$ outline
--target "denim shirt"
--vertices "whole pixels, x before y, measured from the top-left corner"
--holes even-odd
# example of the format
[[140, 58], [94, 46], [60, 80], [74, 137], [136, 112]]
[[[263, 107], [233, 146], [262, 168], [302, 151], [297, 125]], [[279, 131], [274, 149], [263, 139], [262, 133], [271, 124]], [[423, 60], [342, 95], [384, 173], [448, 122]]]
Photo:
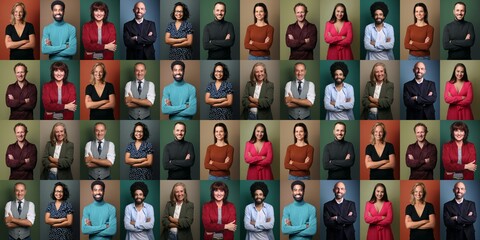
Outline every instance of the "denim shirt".
[[384, 25], [381, 31], [382, 31], [386, 39], [390, 38], [390, 42], [375, 42], [375, 46], [370, 44], [371, 40], [376, 41], [378, 33], [375, 26], [375, 22], [370, 24], [365, 27], [364, 43], [364, 47], [366, 51], [366, 60], [375, 60], [372, 55], [375, 53], [383, 52], [388, 58], [388, 60], [395, 60], [394, 56], [393, 49], [395, 41], [394, 34], [394, 28], [390, 24], [383, 22]]
[[[342, 91], [346, 99], [350, 99], [350, 101], [341, 103], [336, 100], [337, 95], [337, 91], [334, 83], [329, 84], [325, 87], [324, 100], [324, 106], [327, 112], [326, 115], [326, 120], [339, 120], [334, 117], [334, 112], [344, 112], [348, 115], [348, 120], [354, 120], [354, 116], [353, 109], [355, 101], [354, 92], [353, 86], [349, 84], [344, 82], [344, 85], [341, 91]], [[330, 104], [331, 100], [335, 102], [335, 107]]]
[[[254, 203], [249, 204], [245, 207], [244, 226], [247, 231], [246, 240], [252, 239], [252, 235], [256, 232], [266, 232], [269, 240], [274, 240], [273, 229], [275, 221], [274, 216], [274, 211], [272, 205], [264, 202], [264, 205], [261, 211], [262, 211], [266, 219], [270, 218], [270, 222], [258, 222], [256, 218], [257, 216], [257, 211]], [[250, 223], [251, 221], [255, 221], [255, 226]]]
[[[153, 206], [149, 204], [144, 202], [144, 206], [141, 210], [147, 219], [150, 218], [150, 222], [139, 222], [136, 220], [137, 212], [134, 202], [130, 204], [125, 207], [124, 226], [127, 232], [126, 237], [127, 240], [132, 239], [130, 234], [134, 232], [140, 232], [145, 231], [148, 237], [148, 240], [154, 240], [155, 238], [153, 233], [153, 229], [155, 221], [154, 216], [154, 211]], [[135, 221], [135, 225], [130, 224], [131, 221]]]

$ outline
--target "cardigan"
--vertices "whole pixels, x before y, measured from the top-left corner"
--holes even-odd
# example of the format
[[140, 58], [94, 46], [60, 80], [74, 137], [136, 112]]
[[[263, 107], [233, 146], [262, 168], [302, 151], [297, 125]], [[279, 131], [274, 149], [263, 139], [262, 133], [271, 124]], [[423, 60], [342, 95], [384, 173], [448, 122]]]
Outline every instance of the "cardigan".
[[[190, 202], [183, 201], [178, 220], [177, 235], [177, 239], [188, 240], [193, 240], [191, 229], [191, 225], [193, 224], [194, 218], [194, 203]], [[168, 236], [170, 228], [167, 226], [171, 223], [168, 219], [169, 216], [174, 216], [175, 208], [176, 207], [175, 203], [168, 202], [165, 207], [162, 218], [162, 226], [163, 230], [161, 236], [161, 240], [168, 240]]]
[[[274, 100], [274, 82], [264, 82], [263, 81], [258, 100], [257, 115], [257, 120], [273, 120], [273, 114], [272, 116], [271, 106]], [[248, 99], [249, 96], [254, 96], [255, 89], [256, 85], [253, 85], [249, 82], [247, 82], [243, 94], [241, 102], [243, 107], [242, 118], [246, 120], [249, 114], [250, 108], [249, 106], [250, 102]]]
[[[98, 29], [97, 25], [95, 21], [91, 21], [84, 24], [82, 30], [82, 42], [84, 46], [84, 60], [93, 60], [93, 54], [88, 55], [87, 52], [94, 53], [92, 52], [99, 53], [103, 53], [103, 60], [114, 60], [114, 52], [109, 50], [105, 49], [105, 45], [112, 42], [112, 41], [116, 41], [116, 34], [116, 30], [114, 24], [110, 22], [104, 22], [101, 29], [101, 44], [98, 43]], [[117, 42], [114, 44], [118, 44]]]
[[[394, 118], [391, 111], [391, 106], [394, 100], [394, 82], [383, 82], [381, 90], [379, 97], [379, 103], [377, 115], [379, 120], [390, 120]], [[368, 119], [370, 101], [368, 99], [369, 96], [374, 96], [375, 88], [375, 84], [373, 84], [369, 81], [366, 85], [364, 90], [364, 94], [362, 98], [362, 104], [363, 108], [362, 115], [361, 119]]]
[[454, 172], [459, 173], [463, 173], [464, 180], [474, 180], [474, 172], [464, 169], [465, 164], [471, 163], [476, 160], [476, 151], [475, 146], [472, 142], [463, 143], [462, 148], [462, 155], [461, 164], [458, 164], [458, 149], [457, 145], [455, 141], [451, 141], [444, 144], [442, 150], [442, 161], [444, 168], [444, 180], [452, 180], [453, 178]]
[[53, 113], [51, 112], [63, 113], [63, 120], [74, 120], [74, 112], [65, 109], [65, 104], [71, 103], [71, 102], [75, 101], [78, 106], [78, 101], [76, 101], [76, 93], [75, 85], [69, 82], [63, 83], [62, 88], [62, 95], [61, 104], [58, 104], [58, 88], [55, 80], [53, 80], [43, 85], [42, 90], [42, 101], [44, 108], [44, 120], [53, 120], [53, 114], [47, 114], [47, 112]]
[[[234, 204], [229, 202], [224, 202], [221, 209], [221, 224], [218, 224], [218, 209], [217, 205], [215, 201], [209, 201], [203, 205], [202, 210], [202, 221], [205, 231], [203, 235], [203, 240], [209, 240], [213, 239], [213, 234], [207, 235], [207, 232], [213, 233], [218, 232], [223, 234], [223, 240], [234, 240], [234, 232], [224, 229], [225, 225], [232, 222], [232, 221], [236, 220], [236, 210]], [[237, 225], [241, 222], [237, 221], [235, 222]]]
[[[57, 176], [58, 180], [69, 180], [74, 179], [71, 170], [71, 166], [74, 160], [74, 144], [71, 142], [63, 142], [59, 156], [58, 161], [58, 165], [57, 170], [58, 168]], [[41, 180], [48, 180], [48, 176], [50, 170], [48, 157], [54, 155], [55, 145], [51, 145], [50, 141], [46, 144], [42, 159], [42, 164], [44, 168], [41, 174]]]

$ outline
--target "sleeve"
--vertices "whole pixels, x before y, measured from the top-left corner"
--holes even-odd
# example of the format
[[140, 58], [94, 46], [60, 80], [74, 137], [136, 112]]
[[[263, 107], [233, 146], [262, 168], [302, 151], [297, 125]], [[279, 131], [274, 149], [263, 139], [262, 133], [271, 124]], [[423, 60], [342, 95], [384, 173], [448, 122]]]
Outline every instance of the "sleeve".
[[453, 84], [452, 84], [447, 81], [446, 86], [445, 84], [444, 98], [445, 102], [449, 104], [453, 104], [457, 103], [462, 99], [460, 95], [457, 94]]
[[109, 149], [107, 153], [107, 160], [111, 162], [113, 166], [113, 163], [114, 165], [116, 155], [115, 150], [115, 146], [113, 142], [110, 142], [109, 147]]
[[292, 162], [293, 170], [301, 170], [305, 171], [309, 170], [313, 162], [313, 158], [314, 150], [312, 146], [311, 145], [307, 145], [309, 146], [306, 146], [306, 154], [310, 161], [306, 163], [304, 162], [298, 162], [294, 161]]
[[60, 52], [66, 48], [66, 45], [64, 44], [57, 46], [52, 46], [46, 45], [46, 41], [47, 39], [51, 40], [50, 35], [50, 28], [48, 24], [45, 28], [44, 26], [43, 32], [41, 44], [41, 52], [44, 54], [55, 54]]
[[42, 159], [42, 164], [45, 169], [49, 169], [50, 167], [49, 168], [50, 161], [48, 159], [49, 156], [51, 156], [49, 152], [50, 146], [50, 141], [46, 143], [43, 154]]
[[211, 219], [210, 212], [213, 210], [209, 209], [208, 203], [207, 203], [203, 205], [202, 210], [202, 221], [205, 231], [210, 232], [220, 232], [224, 230], [224, 228], [225, 224], [218, 224]]
[[[260, 95], [258, 99], [258, 107], [261, 109], [271, 108], [269, 107], [273, 104], [274, 98], [274, 83], [272, 82], [269, 83], [264, 85], [261, 90]], [[247, 97], [247, 102], [248, 100], [248, 95]], [[265, 90], [263, 89], [266, 88]], [[266, 94], [261, 94], [264, 93]]]
[[[66, 104], [59, 104], [52, 98], [52, 94], [51, 95], [52, 90], [49, 87], [49, 83], [47, 83], [43, 85], [42, 96], [42, 101], [44, 108], [45, 111], [48, 112], [60, 112], [64, 110], [64, 105]], [[55, 95], [58, 93], [52, 93], [55, 94]]]
[[386, 207], [386, 213], [385, 218], [380, 220], [378, 223], [378, 225], [384, 226], [388, 226], [392, 224], [393, 220], [393, 211], [391, 202], [386, 202], [383, 204], [388, 204], [384, 207]]
[[[466, 82], [464, 85], [467, 84], [465, 87], [467, 87], [466, 90], [467, 90], [465, 98], [459, 101], [458, 104], [458, 105], [466, 107], [469, 107], [473, 101], [473, 97], [474, 93], [473, 92], [473, 88], [471, 82]], [[469, 84], [467, 83], [471, 83]]]
[[86, 224], [86, 220], [89, 219], [90, 221], [90, 212], [88, 206], [87, 206], [83, 209], [83, 213], [82, 222], [81, 220], [82, 229], [81, 229], [83, 234], [88, 234], [88, 235], [92, 234], [96, 234], [106, 229], [106, 225], [91, 226], [87, 225]]
[[140, 232], [142, 230], [135, 228], [135, 226], [131, 224], [132, 219], [131, 215], [131, 211], [128, 209], [132, 206], [128, 205], [125, 207], [124, 222], [124, 227], [126, 231], [136, 232]]
[[133, 35], [130, 31], [129, 25], [131, 25], [131, 22], [126, 22], [123, 27], [123, 39], [124, 43], [127, 48], [133, 48], [137, 45], [136, 44], [135, 40], [132, 39]]
[[[379, 108], [389, 108], [393, 102], [394, 100], [394, 86], [393, 82], [390, 82], [390, 84], [384, 84], [384, 86], [382, 86], [381, 94], [379, 95], [381, 95], [378, 100]], [[384, 92], [385, 90], [385, 94], [382, 94]]]
[[316, 95], [315, 92], [315, 87], [314, 83], [309, 81], [309, 88], [307, 94], [306, 99], [310, 101], [312, 105], [314, 104]]
[[[98, 42], [94, 42], [94, 41], [91, 37], [90, 33], [89, 24], [90, 22], [86, 23], [85, 23], [82, 28], [82, 41], [85, 51], [90, 52], [99, 52], [104, 50], [104, 48], [105, 44], [98, 44]], [[97, 28], [95, 28], [94, 30], [96, 34], [97, 32]]]
[[298, 50], [305, 51], [305, 50], [309, 51], [315, 49], [317, 41], [317, 29], [315, 25], [316, 24], [309, 23], [307, 27], [308, 31], [308, 35], [307, 38], [309, 38], [309, 42], [308, 43], [303, 40], [304, 42], [298, 49]]
[[155, 91], [155, 86], [153, 82], [149, 82], [149, 87], [146, 98], [147, 98], [148, 102], [149, 100], [153, 106], [155, 99], [156, 96]]
[[[233, 148], [231, 145], [227, 145], [226, 154], [226, 158], [227, 156], [230, 160], [229, 162], [225, 163], [226, 162], [221, 162], [213, 161], [211, 165], [212, 167], [209, 169], [214, 170], [221, 170], [225, 171], [229, 170], [232, 164], [234, 159], [233, 158], [234, 149]], [[208, 162], [207, 163], [208, 165]]]
[[427, 25], [426, 28], [426, 34], [429, 39], [430, 39], [429, 42], [425, 43], [426, 42], [415, 42], [415, 40], [412, 44], [413, 48], [412, 50], [425, 50], [425, 51], [429, 50], [433, 42], [434, 30], [434, 29], [431, 25]]
[[110, 237], [115, 235], [117, 230], [117, 224], [115, 207], [111, 206], [109, 206], [108, 212], [109, 218], [108, 223], [107, 221], [108, 227], [99, 232], [97, 235], [101, 237]]
[[452, 155], [455, 154], [456, 156], [456, 150], [454, 154], [452, 151], [452, 148], [450, 147], [450, 143], [446, 143], [443, 145], [442, 154], [442, 160], [444, 168], [446, 172], [462, 172], [464, 169], [465, 164], [458, 164], [457, 161], [458, 157], [452, 158], [451, 154]]
[[324, 95], [324, 106], [325, 110], [332, 112], [340, 112], [341, 110], [336, 108], [332, 105], [330, 104], [332, 100], [331, 93], [330, 89], [331, 85], [327, 85], [325, 88]]
[[455, 207], [451, 206], [450, 206], [452, 202], [450, 201], [451, 202], [447, 202], [444, 204], [443, 217], [444, 223], [447, 229], [449, 228], [451, 229], [460, 230], [464, 228], [455, 221], [450, 218], [455, 216], [459, 217], [456, 212], [454, 212], [453, 208]]
[[305, 40], [303, 39], [296, 39], [295, 36], [292, 36], [295, 38], [293, 39], [289, 39], [288, 35], [293, 35], [294, 35], [294, 30], [295, 26], [296, 23], [295, 23], [288, 26], [285, 36], [285, 40], [287, 47], [292, 48], [298, 48], [305, 44]]
[[465, 36], [465, 38], [467, 34], [470, 34], [470, 39], [466, 39], [454, 40], [452, 38], [451, 43], [451, 44], [458, 48], [469, 48], [473, 46], [475, 41], [475, 35], [474, 28], [472, 23], [468, 23], [468, 28], [466, 33]]
[[[427, 94], [426, 96], [418, 96], [417, 102], [422, 105], [425, 104], [429, 105], [434, 104], [437, 99], [437, 95], [435, 85], [433, 82], [426, 82], [428, 83], [428, 87]], [[428, 96], [428, 92], [429, 94], [431, 91], [432, 95], [430, 96]]]
[[[250, 86], [249, 88], [250, 84], [251, 83], [247, 82], [246, 86], [245, 86], [241, 100], [241, 103], [244, 109], [248, 109], [249, 107], [250, 102], [248, 98], [250, 96], [249, 92]], [[205, 92], [208, 92], [208, 88], [207, 86], [207, 91]]]
[[334, 25], [328, 21], [327, 21], [325, 25], [324, 35], [324, 39], [327, 44], [333, 44], [338, 42], [341, 40], [341, 36], [333, 36], [332, 32], [334, 32], [331, 30], [334, 30]]
[[145, 205], [149, 207], [144, 207], [146, 210], [146, 218], [150, 220], [149, 221], [144, 223], [140, 223], [136, 222], [135, 225], [135, 227], [141, 230], [148, 230], [153, 229], [155, 221], [155, 216], [153, 207], [150, 205]]
[[[270, 48], [273, 42], [273, 39], [274, 29], [271, 25], [267, 25], [265, 28], [266, 32], [266, 37], [270, 38], [269, 42], [265, 43], [266, 42], [256, 42], [254, 41], [250, 48], [248, 48], [246, 47], [250, 45], [249, 42], [250, 38], [246, 43], [247, 45], [244, 47], [251, 50], [259, 50], [268, 51]], [[246, 37], [247, 39], [247, 34]]]
[[382, 50], [376, 48], [375, 46], [370, 43], [372, 41], [371, 36], [372, 38], [372, 33], [371, 26], [370, 24], [365, 27], [364, 43], [364, 47], [366, 51], [374, 52], [378, 52]]
[[246, 231], [255, 232], [259, 232], [263, 231], [261, 229], [257, 229], [255, 225], [251, 224], [252, 218], [252, 214], [250, 210], [249, 209], [251, 208], [250, 204], [245, 207], [244, 218], [244, 227]]
[[190, 86], [188, 89], [188, 98], [189, 98], [188, 102], [187, 102], [189, 106], [183, 110], [177, 115], [187, 117], [192, 117], [196, 114], [197, 110], [197, 105], [196, 90], [194, 86], [190, 85]]
[[[408, 146], [405, 155], [405, 159], [406, 165], [410, 168], [416, 169], [418, 168], [425, 163], [423, 159], [419, 159], [415, 157], [417, 157], [417, 155], [414, 150], [415, 145], [412, 145], [412, 144]], [[412, 155], [413, 157], [413, 159], [409, 159], [408, 155]]]
[[325, 225], [327, 229], [336, 228], [336, 222], [330, 218], [334, 216], [333, 215], [329, 209], [329, 205], [328, 207], [329, 202], [328, 202], [324, 204], [323, 209], [323, 215], [324, 225]]
[[365, 109], [369, 109], [369, 106], [370, 102], [368, 98], [370, 96], [371, 96], [369, 91], [371, 84], [368, 82], [367, 82], [364, 89], [364, 93], [362, 97], [362, 105]]
[[267, 221], [268, 219], [270, 220], [264, 223], [255, 223], [255, 228], [260, 230], [260, 231], [273, 229], [275, 221], [274, 215], [274, 211], [272, 206], [270, 205], [268, 205], [265, 207], [266, 211], [266, 217]]
[[[245, 145], [244, 156], [245, 162], [248, 164], [254, 164], [260, 160], [261, 158], [261, 156], [257, 156], [256, 151], [252, 151], [254, 149], [254, 145], [248, 141], [247, 141]], [[248, 153], [252, 154], [251, 155], [250, 157]], [[251, 153], [253, 152], [253, 154]]]
[[[475, 223], [476, 221], [477, 216], [475, 202], [468, 201], [468, 206], [465, 206], [468, 208], [466, 216], [462, 215], [458, 215], [457, 218], [458, 216], [457, 220], [458, 224], [463, 225], [471, 225]], [[470, 214], [471, 212], [471, 216]]]
[[191, 202], [190, 202], [187, 204], [184, 203], [186, 208], [185, 213], [185, 215], [182, 215], [178, 220], [178, 226], [180, 229], [184, 229], [191, 228], [189, 227], [193, 224], [194, 218], [194, 204]]
[[390, 25], [385, 25], [383, 29], [384, 33], [385, 33], [386, 39], [390, 39], [390, 41], [382, 43], [377, 42], [375, 43], [375, 47], [383, 51], [384, 50], [388, 50], [393, 49], [395, 41], [394, 32], [394, 30], [392, 26]]
[[19, 169], [19, 170], [23, 170], [30, 171], [35, 169], [37, 162], [37, 149], [35, 145], [30, 143], [28, 149], [26, 149], [26, 155], [24, 160], [25, 162], [25, 159], [29, 158], [29, 162], [22, 165]]
[[372, 210], [373, 204], [369, 202], [367, 202], [365, 206], [364, 219], [367, 224], [376, 224], [381, 220], [381, 216], [377, 216], [375, 213], [375, 211], [373, 215], [372, 214]]
[[[356, 220], [357, 216], [355, 205], [355, 203], [353, 202], [348, 202], [347, 201], [348, 205], [347, 215], [340, 215], [338, 216], [336, 221], [340, 224], [343, 225], [349, 225], [353, 224]], [[349, 217], [349, 213], [352, 213], [351, 217], [350, 215]]]
[[5, 154], [5, 160], [7, 167], [14, 169], [18, 168], [22, 166], [24, 162], [19, 159], [10, 159], [8, 155], [12, 155], [13, 157], [14, 150], [12, 145], [9, 145]]
[[170, 91], [169, 86], [166, 86], [163, 91], [162, 104], [161, 102], [162, 109], [162, 113], [165, 114], [169, 115], [172, 114], [176, 114], [186, 109], [186, 105], [184, 104], [185, 105], [168, 106], [166, 103], [167, 98], [169, 101], [170, 97]]
[[287, 218], [290, 222], [290, 212], [287, 205], [287, 207], [284, 208], [282, 219], [282, 233], [291, 235], [292, 234], [296, 234], [306, 229], [306, 225], [302, 224], [303, 225], [287, 225], [286, 222]]
[[411, 36], [410, 38], [411, 32], [411, 28], [412, 28], [411, 26], [413, 25], [409, 25], [406, 30], [406, 31], [404, 39], [404, 48], [410, 50], [414, 50], [412, 49], [413, 45], [410, 44]]
[[58, 168], [61, 169], [65, 169], [70, 168], [72, 163], [73, 163], [74, 157], [74, 144], [71, 142], [70, 142], [66, 144], [65, 143], [62, 145], [62, 149], [61, 152], [65, 151], [64, 152], [66, 154], [60, 154], [60, 156], [58, 160]]
[[266, 166], [270, 166], [273, 160], [273, 150], [271, 142], [265, 142], [263, 147], [264, 147], [267, 153], [265, 156], [265, 158], [260, 160], [259, 165]]
[[[157, 37], [155, 22], [151, 21], [148, 21], [148, 28], [147, 35], [141, 35], [137, 36], [137, 43], [141, 45], [152, 45], [156, 41]], [[151, 35], [149, 34], [152, 33]]]
[[33, 202], [30, 202], [29, 207], [29, 209], [27, 213], [27, 220], [31, 222], [32, 226], [34, 224], [35, 218], [36, 217], [35, 210], [35, 206]]
[[316, 211], [315, 207], [311, 206], [309, 209], [309, 219], [307, 223], [308, 225], [308, 227], [303, 230], [299, 233], [298, 232], [298, 236], [312, 237], [316, 233], [317, 227]]
[[76, 54], [77, 48], [76, 29], [75, 27], [71, 26], [68, 29], [69, 35], [68, 46], [69, 47], [64, 49], [58, 53], [59, 56], [70, 57]]
[[353, 109], [354, 105], [355, 99], [354, 93], [353, 86], [346, 86], [348, 87], [344, 87], [344, 88], [346, 92], [346, 97], [348, 101], [349, 102], [339, 103], [335, 103], [335, 108], [340, 110], [341, 111]]

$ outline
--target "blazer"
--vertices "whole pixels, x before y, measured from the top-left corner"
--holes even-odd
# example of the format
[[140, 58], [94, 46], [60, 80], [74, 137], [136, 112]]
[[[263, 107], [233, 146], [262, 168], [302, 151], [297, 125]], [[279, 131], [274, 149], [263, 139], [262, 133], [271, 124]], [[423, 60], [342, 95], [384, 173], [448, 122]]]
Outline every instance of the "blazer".
[[[383, 83], [379, 97], [379, 104], [378, 111], [377, 115], [379, 120], [389, 120], [394, 119], [391, 110], [391, 105], [394, 100], [394, 86], [393, 82], [383, 82]], [[369, 102], [368, 97], [374, 95], [375, 88], [375, 84], [372, 85], [369, 80], [365, 87], [364, 94], [362, 98], [362, 103], [363, 109], [361, 119], [368, 119], [370, 100]]]
[[[476, 220], [477, 216], [476, 211], [475, 202], [467, 200], [463, 200], [462, 206], [460, 212], [455, 199], [449, 201], [444, 204], [443, 217], [446, 228], [446, 240], [454, 240], [458, 239], [458, 236], [463, 235], [463, 239], [470, 240], [475, 240], [475, 233], [474, 224]], [[457, 215], [457, 220], [451, 220], [450, 218]], [[468, 216], [471, 211], [472, 215]]]
[[[234, 240], [234, 232], [224, 229], [225, 224], [227, 224], [237, 219], [236, 218], [236, 212], [234, 204], [230, 202], [224, 203], [222, 206], [222, 216], [221, 223], [223, 224], [218, 224], [218, 211], [217, 204], [213, 201], [209, 201], [203, 205], [202, 210], [202, 221], [204, 228], [203, 240], [209, 240], [213, 239], [213, 235], [207, 235], [207, 232], [222, 232], [224, 240]], [[238, 225], [240, 222], [236, 220], [236, 224]]]
[[[324, 204], [323, 215], [324, 223], [327, 229], [327, 233], [326, 238], [328, 240], [345, 239], [350, 240], [355, 240], [355, 233], [354, 224], [358, 215], [356, 213], [355, 202], [344, 199], [339, 213], [338, 210], [337, 203], [334, 199]], [[338, 216], [336, 220], [329, 219], [334, 216]], [[350, 212], [352, 212], [352, 216], [348, 216]]]
[[450, 142], [444, 144], [442, 151], [442, 161], [444, 168], [444, 180], [452, 180], [453, 178], [454, 172], [463, 173], [463, 178], [466, 180], [474, 180], [474, 172], [464, 169], [465, 164], [471, 163], [476, 160], [476, 152], [475, 145], [470, 142], [464, 143], [462, 146], [462, 155], [461, 164], [458, 164], [458, 150], [457, 146], [455, 142], [450, 141]]
[[[422, 87], [420, 89], [415, 79], [409, 81], [404, 84], [403, 95], [403, 100], [406, 107], [406, 119], [409, 120], [423, 120], [421, 119], [435, 120], [435, 113], [434, 104], [437, 98], [435, 83], [431, 81], [424, 79], [422, 83]], [[417, 100], [412, 100], [412, 96], [417, 96]], [[428, 96], [431, 91], [432, 95]]]
[[[191, 226], [194, 220], [194, 203], [190, 202], [183, 202], [180, 212], [178, 223], [177, 239], [193, 240], [193, 238], [191, 230]], [[162, 224], [163, 230], [161, 234], [161, 240], [168, 240], [169, 230], [168, 226], [170, 222], [168, 219], [169, 216], [174, 216], [175, 206], [168, 202], [165, 206], [164, 212], [162, 218]]]
[[[257, 116], [258, 120], [273, 120], [272, 110], [271, 112], [271, 106], [274, 100], [274, 82], [263, 82], [259, 97], [258, 109]], [[256, 86], [248, 82], [245, 87], [244, 92], [242, 98], [242, 104], [243, 108], [242, 117], [244, 119], [248, 119], [249, 112], [250, 107], [248, 106], [250, 102], [248, 99], [249, 96], [254, 96], [255, 88]]]
[[[74, 112], [64, 109], [64, 105], [76, 100], [76, 89], [74, 84], [70, 82], [64, 83], [62, 86], [62, 98], [61, 100], [62, 104], [58, 104], [58, 90], [55, 80], [53, 80], [44, 84], [42, 88], [42, 101], [44, 108], [44, 120], [53, 120], [53, 114], [47, 114], [47, 112], [52, 112], [63, 113], [63, 120], [74, 120]], [[76, 102], [77, 106], [79, 103], [77, 100]]]
[[[58, 168], [57, 176], [58, 180], [70, 180], [74, 178], [71, 172], [71, 166], [74, 160], [74, 144], [71, 142], [63, 142], [59, 157]], [[49, 174], [50, 168], [49, 166], [50, 162], [47, 157], [54, 155], [55, 147], [51, 145], [50, 141], [46, 144], [42, 159], [42, 164], [44, 168], [41, 174], [41, 180], [47, 180]]]
[[[155, 50], [153, 45], [157, 38], [156, 30], [155, 26], [155, 22], [144, 19], [142, 24], [143, 24], [140, 34], [138, 31], [137, 24], [134, 18], [131, 21], [124, 23], [123, 36], [124, 43], [126, 47], [126, 60], [133, 60], [137, 59], [137, 52], [142, 50], [146, 58], [145, 60], [155, 60]], [[134, 36], [138, 36], [137, 40], [130, 39]], [[148, 36], [150, 32], [152, 32], [152, 36]]]
[[[87, 55], [86, 52], [92, 52], [103, 53], [103, 59], [108, 60], [114, 60], [114, 52], [104, 49], [105, 45], [115, 40], [116, 40], [116, 30], [114, 24], [110, 22], [103, 23], [101, 30], [102, 39], [101, 40], [102, 44], [98, 44], [98, 29], [97, 25], [95, 21], [91, 21], [84, 24], [82, 30], [82, 41], [84, 48], [84, 60], [93, 60], [93, 54]], [[115, 44], [119, 44], [116, 41]]]

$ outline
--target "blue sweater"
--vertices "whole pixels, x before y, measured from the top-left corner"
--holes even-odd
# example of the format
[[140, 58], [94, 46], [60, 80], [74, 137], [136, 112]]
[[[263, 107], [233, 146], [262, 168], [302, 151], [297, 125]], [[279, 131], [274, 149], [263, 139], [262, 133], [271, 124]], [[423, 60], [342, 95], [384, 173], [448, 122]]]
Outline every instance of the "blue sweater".
[[[283, 211], [282, 223], [282, 233], [286, 235], [287, 234], [289, 235], [289, 239], [294, 240], [305, 240], [312, 239], [316, 232], [317, 227], [316, 210], [314, 206], [310, 204], [303, 201], [299, 202], [295, 201], [285, 207]], [[285, 223], [287, 219], [291, 222], [291, 227]], [[307, 228], [307, 224], [309, 225]]]
[[[55, 21], [43, 28], [43, 32], [42, 41], [41, 40], [42, 52], [44, 54], [49, 54], [49, 60], [71, 60], [76, 53], [77, 49], [76, 28], [70, 24], [63, 21], [59, 22]], [[45, 44], [47, 39], [51, 41], [51, 46]]]
[[[82, 234], [89, 234], [89, 239], [94, 240], [106, 240], [111, 239], [116, 233], [117, 229], [116, 210], [114, 206], [103, 201], [101, 202], [94, 201], [94, 202], [88, 205], [83, 209], [82, 226]], [[91, 222], [91, 226], [85, 224], [87, 219]]]
[[[162, 104], [162, 114], [168, 114], [170, 120], [191, 120], [196, 113], [197, 107], [196, 90], [194, 86], [184, 81], [174, 81], [174, 82], [166, 86], [163, 91]], [[166, 104], [166, 100], [169, 100], [171, 102], [171, 106]]]

